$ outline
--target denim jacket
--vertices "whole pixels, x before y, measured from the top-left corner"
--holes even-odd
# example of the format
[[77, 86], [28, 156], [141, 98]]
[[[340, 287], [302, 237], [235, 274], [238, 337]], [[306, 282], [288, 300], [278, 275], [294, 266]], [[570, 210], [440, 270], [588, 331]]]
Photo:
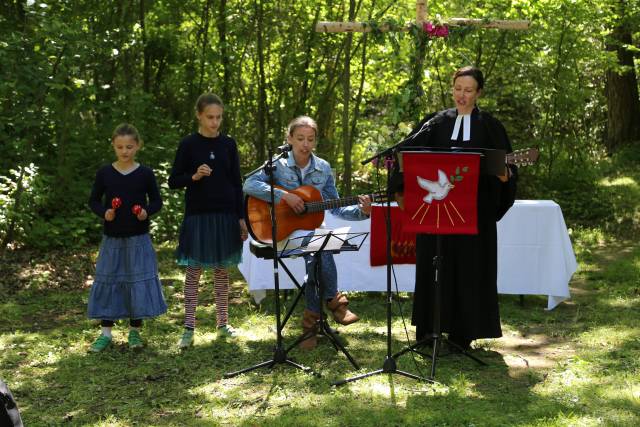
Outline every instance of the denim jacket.
[[[301, 177], [300, 169], [296, 165], [292, 152], [287, 158], [281, 158], [276, 161], [276, 169], [274, 173], [274, 179], [275, 185], [291, 190], [303, 185], [310, 185], [319, 190], [324, 200], [339, 198], [331, 168], [328, 162], [312, 154], [310, 160], [311, 164], [304, 178]], [[263, 170], [247, 178], [243, 186], [243, 190], [245, 194], [267, 201], [270, 201], [270, 191], [269, 178]], [[363, 220], [368, 218], [357, 205], [331, 209], [332, 214], [347, 220]], [[281, 189], [275, 188], [275, 203], [278, 204], [285, 192]]]

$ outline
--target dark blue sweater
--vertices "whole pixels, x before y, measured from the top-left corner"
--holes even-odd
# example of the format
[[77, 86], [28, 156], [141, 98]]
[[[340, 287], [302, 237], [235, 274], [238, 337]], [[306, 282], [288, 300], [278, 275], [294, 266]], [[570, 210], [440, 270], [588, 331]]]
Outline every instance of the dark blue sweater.
[[[239, 219], [244, 217], [242, 185], [236, 141], [225, 135], [220, 135], [214, 138], [205, 137], [197, 132], [186, 137], [181, 141], [177, 151], [169, 180], [169, 187], [173, 189], [186, 187], [185, 200], [185, 215], [219, 212], [235, 213]], [[212, 170], [211, 175], [204, 177], [197, 181], [193, 181], [192, 177], [199, 166], [206, 163]]]
[[[112, 165], [106, 165], [97, 171], [95, 179], [89, 200], [89, 205], [92, 211], [104, 221], [104, 234], [111, 237], [128, 237], [148, 233], [149, 229], [149, 218], [163, 207], [161, 198], [153, 171], [149, 168], [141, 165], [131, 173], [125, 175], [116, 170]], [[114, 197], [121, 198], [122, 204], [116, 211], [115, 219], [111, 221], [104, 220], [105, 213], [111, 206], [111, 202]], [[132, 207], [137, 204], [141, 205], [147, 212], [148, 218], [142, 222], [132, 213]]]

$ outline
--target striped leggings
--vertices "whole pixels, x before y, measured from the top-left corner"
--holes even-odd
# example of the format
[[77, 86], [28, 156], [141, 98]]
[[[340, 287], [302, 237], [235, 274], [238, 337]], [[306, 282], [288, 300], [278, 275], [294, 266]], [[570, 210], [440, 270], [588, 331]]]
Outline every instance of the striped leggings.
[[[188, 266], [186, 270], [184, 292], [185, 316], [185, 320], [184, 324], [186, 328], [195, 329], [196, 311], [198, 296], [198, 288], [199, 282], [202, 272], [202, 267], [194, 267]], [[228, 300], [229, 278], [228, 271], [224, 268], [217, 268], [213, 268], [217, 325], [219, 327], [228, 324]]]

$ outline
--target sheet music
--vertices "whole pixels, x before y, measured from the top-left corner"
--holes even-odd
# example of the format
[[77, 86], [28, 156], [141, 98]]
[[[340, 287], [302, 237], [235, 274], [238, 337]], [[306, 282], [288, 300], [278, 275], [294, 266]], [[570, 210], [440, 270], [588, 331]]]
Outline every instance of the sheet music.
[[321, 247], [324, 242], [325, 238], [319, 236], [326, 236], [330, 231], [332, 234], [323, 250], [337, 250], [341, 249], [345, 239], [346, 235], [350, 231], [351, 227], [347, 226], [332, 230], [319, 228], [314, 231], [314, 236], [306, 249], [313, 250], [317, 250]]
[[302, 243], [303, 238], [313, 231], [311, 230], [297, 230], [292, 233], [286, 238], [282, 240], [277, 243], [277, 250], [280, 251], [287, 249], [287, 250], [291, 250], [300, 247]]

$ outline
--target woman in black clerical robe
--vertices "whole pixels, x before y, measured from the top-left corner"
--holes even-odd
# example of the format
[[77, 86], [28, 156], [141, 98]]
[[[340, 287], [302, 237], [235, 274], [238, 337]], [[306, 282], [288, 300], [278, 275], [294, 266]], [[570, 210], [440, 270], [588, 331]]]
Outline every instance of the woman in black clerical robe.
[[[480, 338], [496, 338], [502, 336], [497, 293], [497, 238], [496, 223], [514, 203], [516, 189], [517, 167], [510, 165], [505, 168], [505, 176], [480, 175], [478, 187], [478, 235], [442, 235], [441, 306], [441, 331], [449, 334], [449, 339], [464, 349], [469, 348], [471, 341]], [[481, 94], [484, 84], [482, 72], [474, 67], [464, 67], [453, 75], [453, 97], [456, 107], [426, 116], [413, 130], [415, 137], [409, 144], [413, 146], [440, 147], [460, 147], [498, 149], [511, 153], [511, 145], [504, 127], [497, 119], [477, 107], [476, 100]], [[436, 235], [419, 234], [416, 243], [416, 277], [412, 321], [416, 328], [416, 336], [418, 340], [431, 337], [433, 331], [434, 277], [433, 259], [436, 252]]]

